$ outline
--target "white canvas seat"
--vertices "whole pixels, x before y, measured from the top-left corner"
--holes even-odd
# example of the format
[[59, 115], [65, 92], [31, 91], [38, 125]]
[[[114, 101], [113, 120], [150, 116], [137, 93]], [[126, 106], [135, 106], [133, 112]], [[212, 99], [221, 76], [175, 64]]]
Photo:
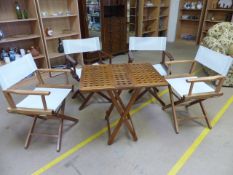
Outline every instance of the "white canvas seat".
[[[167, 76], [166, 79], [169, 84], [170, 91], [170, 95], [171, 103], [163, 107], [164, 110], [172, 106], [174, 123], [176, 133], [180, 132], [179, 131], [178, 120], [176, 116], [175, 106], [184, 105], [187, 107], [191, 106], [195, 104], [199, 104], [201, 108], [202, 112], [204, 116], [198, 117], [191, 117], [191, 119], [204, 118], [209, 128], [212, 128], [206, 112], [204, 106], [202, 102], [206, 99], [223, 95], [221, 88], [227, 74], [232, 64], [233, 60], [230, 56], [227, 56], [209, 49], [203, 46], [200, 46], [194, 60], [184, 60], [165, 62], [168, 66], [168, 70], [171, 70], [171, 66], [175, 64], [186, 63], [191, 63], [191, 67], [189, 75], [185, 74], [186, 75], [175, 75]], [[198, 77], [194, 75], [194, 71], [197, 63], [210, 69], [216, 72], [219, 75], [203, 77]], [[173, 95], [178, 99], [174, 103]], [[209, 85], [208, 83], [213, 83], [217, 85], [215, 86]]]
[[[71, 89], [67, 89], [49, 88], [35, 88], [34, 91], [46, 91], [51, 93], [47, 96], [45, 96], [45, 99], [47, 104], [47, 108], [50, 110], [57, 111], [61, 105], [64, 100], [68, 95], [71, 91]], [[21, 108], [27, 108], [40, 109], [44, 109], [43, 103], [40, 96], [34, 95], [29, 95], [16, 105], [16, 107]]]
[[[65, 84], [46, 84], [44, 81], [41, 73], [44, 72], [50, 73], [55, 72], [61, 72], [66, 73], [66, 80], [68, 80], [68, 76], [67, 74], [71, 70], [59, 69], [38, 69], [31, 54], [28, 54], [15, 61], [0, 67], [0, 85], [2, 89], [7, 101], [9, 105], [8, 112], [26, 115], [34, 118], [33, 123], [29, 131], [25, 144], [25, 150], [29, 146], [31, 139], [32, 135], [40, 135], [52, 137], [57, 137], [57, 151], [60, 151], [61, 145], [62, 136], [63, 120], [67, 120], [75, 122], [79, 120], [65, 115], [64, 116], [65, 100], [73, 87], [67, 83]], [[60, 124], [58, 134], [47, 134], [35, 133], [34, 130], [37, 120], [38, 119], [52, 119], [59, 120]], [[38, 85], [32, 90], [24, 90], [17, 88], [19, 86], [13, 87], [17, 84], [28, 77], [35, 74], [38, 81]], [[17, 104], [15, 103], [13, 98], [13, 94], [18, 95], [26, 96], [22, 101]]]
[[154, 64], [153, 67], [161, 74], [159, 75], [166, 76], [168, 75], [167, 69], [161, 64]]
[[[186, 77], [170, 79], [167, 79], [168, 82], [179, 97], [187, 96], [189, 92], [190, 88], [190, 83], [187, 82], [187, 80], [195, 78], [199, 78], [195, 76], [191, 77]], [[204, 93], [215, 92], [215, 89], [206, 83], [204, 82], [199, 82], [194, 84], [192, 92], [193, 94]]]
[[[71, 67], [71, 71], [73, 78], [77, 80], [79, 82], [82, 75], [81, 76], [82, 70], [82, 66], [85, 66], [83, 58], [76, 60], [72, 57], [69, 55], [74, 54], [83, 53], [94, 52], [98, 53], [98, 63], [91, 64], [93, 65], [104, 64], [103, 61], [104, 58], [109, 58], [109, 62], [111, 65], [112, 60], [112, 56], [109, 54], [105, 52], [101, 51], [101, 47], [100, 42], [98, 37], [92, 37], [94, 38], [76, 39], [63, 40], [64, 52], [66, 54], [66, 58], [69, 63], [70, 63]], [[84, 100], [82, 104], [81, 104], [79, 108], [81, 111], [85, 107], [87, 103], [94, 94], [95, 93], [91, 93], [86, 97], [77, 89], [75, 93], [73, 94], [72, 98], [74, 98], [79, 94]], [[109, 101], [111, 101], [109, 97], [107, 97], [104, 93], [100, 92], [96, 93], [98, 94]]]

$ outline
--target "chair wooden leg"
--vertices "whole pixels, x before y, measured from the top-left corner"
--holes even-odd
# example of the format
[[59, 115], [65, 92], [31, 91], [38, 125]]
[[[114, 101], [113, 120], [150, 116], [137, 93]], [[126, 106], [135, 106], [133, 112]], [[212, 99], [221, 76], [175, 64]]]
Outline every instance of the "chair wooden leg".
[[206, 121], [207, 125], [209, 129], [212, 129], [212, 127], [209, 120], [207, 116], [207, 114], [203, 105], [202, 101], [198, 103], [200, 104], [203, 114], [204, 114], [204, 117]]
[[72, 99], [76, 98], [78, 94], [79, 95], [81, 95], [79, 96], [83, 99], [85, 99], [85, 96], [81, 93], [79, 89], [78, 88], [72, 96]]
[[173, 116], [173, 120], [175, 129], [175, 131], [178, 135], [179, 131], [178, 120], [177, 119], [175, 106], [173, 97], [172, 90], [171, 86], [169, 84], [168, 89], [169, 87], [169, 93], [171, 104]]
[[58, 117], [65, 120], [71, 121], [77, 123], [79, 120], [75, 118], [68, 116], [67, 116], [63, 114], [57, 114]]
[[60, 152], [61, 148], [62, 137], [63, 127], [63, 119], [60, 119], [60, 124], [58, 134], [57, 147], [57, 152]]
[[148, 90], [153, 97], [154, 95], [154, 98], [158, 100], [159, 103], [163, 106], [165, 106], [165, 104], [157, 94], [158, 93], [154, 91], [156, 90], [152, 91], [151, 89]]
[[24, 148], [27, 149], [28, 148], [31, 141], [32, 134], [34, 130], [36, 123], [37, 119], [37, 115], [36, 117], [35, 115], [33, 123], [28, 133]]
[[110, 102], [111, 102], [111, 100], [108, 96], [101, 92], [97, 92], [98, 94]]
[[139, 94], [135, 101], [139, 100], [142, 96], [148, 92], [148, 88], [147, 88]]
[[91, 92], [85, 99], [84, 101], [79, 108], [79, 110], [85, 109], [83, 108], [85, 107], [87, 103], [94, 94], [94, 92]]

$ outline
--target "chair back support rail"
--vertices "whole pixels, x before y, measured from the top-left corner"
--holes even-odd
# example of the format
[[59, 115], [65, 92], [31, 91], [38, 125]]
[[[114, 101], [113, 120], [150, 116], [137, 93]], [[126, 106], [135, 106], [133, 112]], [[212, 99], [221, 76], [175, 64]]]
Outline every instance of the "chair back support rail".
[[80, 53], [91, 52], [100, 51], [101, 49], [99, 38], [100, 37], [92, 37], [94, 38], [78, 39], [63, 40], [64, 53], [67, 55], [70, 54]]
[[165, 62], [165, 58], [168, 57], [170, 61], [174, 60], [173, 56], [168, 52], [166, 51], [166, 47], [167, 37], [130, 37], [129, 40], [129, 55], [128, 53], [129, 61], [127, 62], [132, 63], [134, 59], [133, 56], [132, 51], [161, 51], [162, 53], [162, 59], [161, 64], [164, 64]]
[[36, 71], [37, 69], [36, 65], [31, 55], [30, 54], [26, 54], [22, 59], [18, 59], [15, 61], [5, 65], [1, 67], [0, 72], [0, 85], [3, 91], [4, 90], [5, 90], [16, 84], [24, 79]]
[[129, 50], [132, 51], [164, 51], [166, 50], [166, 37], [130, 37], [129, 40]]

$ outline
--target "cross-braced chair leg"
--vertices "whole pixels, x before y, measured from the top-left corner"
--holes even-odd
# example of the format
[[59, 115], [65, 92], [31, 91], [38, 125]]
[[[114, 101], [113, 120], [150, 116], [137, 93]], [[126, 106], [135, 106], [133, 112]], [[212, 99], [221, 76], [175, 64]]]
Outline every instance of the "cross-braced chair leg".
[[[80, 110], [84, 109], [86, 105], [94, 94], [96, 93], [92, 92], [91, 93], [90, 92], [86, 98], [85, 97], [83, 103], [80, 105], [79, 110]], [[109, 102], [111, 102], [111, 100], [108, 96], [101, 92], [97, 92], [97, 94], [101, 96], [107, 100]]]
[[76, 90], [72, 96], [72, 100], [73, 99], [77, 97], [77, 95], [81, 95], [79, 96], [83, 99], [85, 99], [85, 96], [78, 90], [80, 89]]
[[33, 123], [28, 133], [25, 144], [24, 148], [27, 149], [28, 148], [31, 141], [31, 138], [36, 124], [37, 118], [37, 116], [35, 116], [33, 122]]
[[208, 127], [210, 129], [212, 129], [212, 127], [209, 120], [207, 116], [207, 114], [203, 105], [202, 101], [199, 102], [200, 105], [205, 119]]
[[32, 136], [34, 135], [38, 135], [50, 137], [54, 137], [57, 138], [57, 151], [58, 153], [61, 149], [62, 136], [63, 130], [63, 126], [64, 120], [72, 121], [73, 122], [77, 123], [78, 121], [78, 119], [68, 116], [64, 115], [65, 105], [65, 101], [63, 101], [63, 102], [59, 111], [58, 111], [59, 113], [49, 116], [47, 116], [47, 119], [51, 119], [59, 120], [60, 122], [58, 133], [59, 134], [51, 134], [35, 133], [34, 130], [36, 124], [37, 118], [44, 119], [46, 119], [43, 115], [43, 117], [39, 116], [35, 116], [33, 122], [33, 123], [28, 133], [27, 138], [25, 144], [25, 148], [26, 150], [29, 146], [31, 141]]

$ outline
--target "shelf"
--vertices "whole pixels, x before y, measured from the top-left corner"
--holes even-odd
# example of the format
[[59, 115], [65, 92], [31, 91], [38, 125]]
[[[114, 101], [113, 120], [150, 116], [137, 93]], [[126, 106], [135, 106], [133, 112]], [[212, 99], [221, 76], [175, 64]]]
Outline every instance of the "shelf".
[[31, 35], [24, 35], [20, 36], [19, 34], [19, 36], [15, 36], [14, 38], [14, 36], [5, 38], [0, 41], [0, 44], [12, 42], [20, 41], [25, 40], [29, 40], [33, 39], [40, 38], [40, 35], [37, 35], [33, 34]]
[[156, 18], [150, 18], [148, 19], [144, 19], [143, 22], [151, 21], [156, 20], [158, 19]]
[[163, 18], [168, 17], [168, 15], [161, 15], [158, 17]]
[[62, 34], [59, 34], [49, 37], [47, 35], [46, 40], [51, 40], [55, 39], [68, 37], [78, 35], [80, 35], [80, 33], [76, 32], [72, 33]]
[[30, 18], [26, 19], [11, 19], [0, 21], [0, 25], [2, 23], [11, 23], [24, 22], [37, 21], [37, 19], [35, 18]]
[[143, 34], [146, 34], [156, 32], [156, 30], [153, 30], [149, 31], [143, 31]]
[[158, 30], [160, 33], [162, 31], [166, 31], [168, 29], [164, 27]]
[[222, 11], [229, 12], [233, 12], [233, 9], [211, 9], [211, 8], [207, 10], [212, 11]]
[[216, 23], [217, 23], [226, 22], [224, 21], [212, 20], [205, 20], [205, 22]]
[[152, 6], [144, 6], [144, 8], [157, 8], [159, 7], [154, 5]]
[[160, 8], [169, 8], [169, 6], [165, 5], [164, 6], [160, 6]]
[[49, 59], [50, 59], [61, 57], [66, 55], [63, 53], [59, 53], [53, 52], [55, 53], [49, 53]]
[[201, 11], [203, 9], [186, 9], [182, 8], [181, 10], [186, 11]]
[[34, 57], [35, 60], [40, 59], [46, 57], [44, 55], [41, 55]]
[[67, 18], [72, 17], [76, 17], [78, 16], [74, 14], [72, 15], [64, 15], [56, 16], [52, 16], [42, 17], [42, 19], [48, 19], [61, 18]]
[[188, 21], [195, 22], [199, 22], [199, 19], [196, 20], [192, 19], [179, 19], [182, 21]]

